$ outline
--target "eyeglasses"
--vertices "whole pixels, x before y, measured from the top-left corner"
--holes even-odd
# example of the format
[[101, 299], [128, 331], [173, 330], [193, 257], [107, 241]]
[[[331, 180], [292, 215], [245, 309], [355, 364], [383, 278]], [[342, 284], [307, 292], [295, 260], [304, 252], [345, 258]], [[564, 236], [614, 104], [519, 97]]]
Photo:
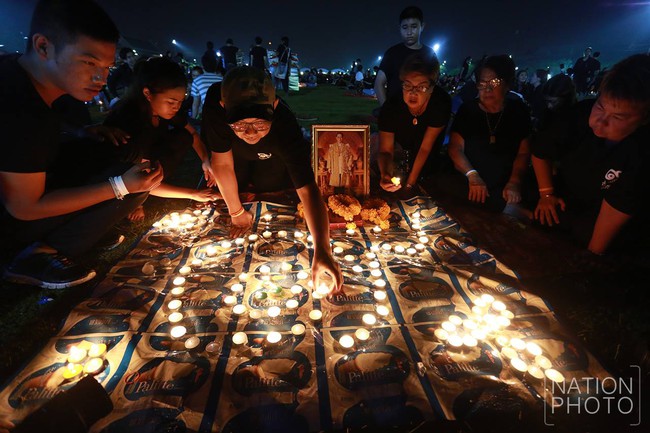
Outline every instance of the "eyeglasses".
[[432, 86], [425, 85], [421, 85], [415, 86], [407, 82], [402, 82], [402, 89], [407, 92], [423, 93], [427, 93], [432, 87]]
[[271, 127], [271, 122], [267, 121], [256, 121], [254, 122], [240, 122], [234, 123], [229, 125], [233, 131], [238, 132], [246, 132], [249, 127], [258, 132], [268, 131]]
[[493, 78], [493, 79], [485, 81], [480, 81], [477, 85], [477, 89], [480, 90], [486, 90], [491, 91], [500, 86], [503, 84], [503, 80], [499, 78]]

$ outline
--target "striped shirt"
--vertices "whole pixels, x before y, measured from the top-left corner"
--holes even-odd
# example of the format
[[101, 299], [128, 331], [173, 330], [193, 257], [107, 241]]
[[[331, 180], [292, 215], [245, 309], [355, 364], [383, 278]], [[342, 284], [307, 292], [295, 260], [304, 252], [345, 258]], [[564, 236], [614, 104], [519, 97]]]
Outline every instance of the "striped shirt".
[[214, 73], [205, 72], [204, 74], [200, 75], [193, 80], [191, 88], [191, 96], [195, 97], [200, 96], [201, 103], [200, 107], [202, 107], [208, 90], [211, 85], [217, 82], [222, 82], [222, 76]]

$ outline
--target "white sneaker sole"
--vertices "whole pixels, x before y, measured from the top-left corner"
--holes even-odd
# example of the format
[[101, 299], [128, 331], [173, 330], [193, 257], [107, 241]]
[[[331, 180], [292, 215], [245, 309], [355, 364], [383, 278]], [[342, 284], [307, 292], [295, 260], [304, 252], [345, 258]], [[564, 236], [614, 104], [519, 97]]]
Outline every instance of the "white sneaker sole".
[[86, 276], [80, 279], [69, 282], [59, 283], [53, 283], [45, 281], [42, 281], [38, 279], [24, 275], [12, 273], [8, 271], [5, 271], [3, 277], [6, 281], [35, 286], [47, 289], [56, 290], [77, 286], [93, 279], [96, 275], [96, 271], [92, 270]]

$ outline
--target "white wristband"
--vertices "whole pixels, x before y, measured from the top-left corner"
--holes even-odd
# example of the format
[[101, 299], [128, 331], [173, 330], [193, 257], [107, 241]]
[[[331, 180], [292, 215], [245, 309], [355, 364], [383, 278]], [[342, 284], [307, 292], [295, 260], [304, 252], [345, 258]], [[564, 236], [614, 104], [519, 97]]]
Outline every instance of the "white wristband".
[[122, 196], [129, 194], [129, 192], [121, 176], [118, 176], [114, 178], [115, 184], [119, 191]]
[[471, 174], [473, 173], [477, 173], [477, 170], [473, 169], [468, 170], [465, 174], [466, 178], [467, 177]]

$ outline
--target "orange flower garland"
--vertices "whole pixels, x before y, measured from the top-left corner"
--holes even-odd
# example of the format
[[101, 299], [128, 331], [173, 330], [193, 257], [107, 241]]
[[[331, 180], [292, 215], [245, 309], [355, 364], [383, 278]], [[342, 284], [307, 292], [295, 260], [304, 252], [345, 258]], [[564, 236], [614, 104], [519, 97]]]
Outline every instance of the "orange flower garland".
[[330, 209], [333, 213], [342, 217], [347, 221], [352, 221], [354, 217], [361, 212], [361, 206], [358, 200], [354, 197], [343, 194], [337, 194], [329, 197], [327, 203]]

